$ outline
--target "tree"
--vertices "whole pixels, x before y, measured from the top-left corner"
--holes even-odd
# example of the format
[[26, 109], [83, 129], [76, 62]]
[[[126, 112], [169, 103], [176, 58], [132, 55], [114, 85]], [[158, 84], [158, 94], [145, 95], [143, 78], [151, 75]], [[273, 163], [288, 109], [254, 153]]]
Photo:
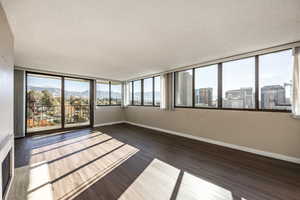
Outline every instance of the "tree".
[[47, 90], [43, 90], [42, 92], [41, 103], [43, 106], [51, 107], [55, 105], [55, 100], [52, 94]]

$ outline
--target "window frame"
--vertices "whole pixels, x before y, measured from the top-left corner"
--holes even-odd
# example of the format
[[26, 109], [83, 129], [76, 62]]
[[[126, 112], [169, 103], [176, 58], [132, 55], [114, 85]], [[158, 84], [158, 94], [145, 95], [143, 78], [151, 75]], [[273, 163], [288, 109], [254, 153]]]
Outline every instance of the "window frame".
[[[154, 95], [153, 97], [154, 93], [154, 81], [153, 77], [148, 77], [150, 78], [146, 78], [142, 79], [143, 85], [142, 83], [143, 87], [142, 85], [142, 90], [143, 96], [142, 94], [143, 97], [142, 106], [151, 107], [154, 105]], [[152, 81], [152, 103], [150, 104], [146, 104], [145, 106], [144, 99], [144, 80], [147, 79], [151, 79]]]
[[[195, 68], [191, 68], [193, 69], [186, 69], [174, 72], [174, 98], [173, 96], [174, 100], [174, 107], [177, 108], [195, 108], [195, 99], [194, 101], [195, 96], [195, 92], [194, 90], [195, 86], [194, 82], [195, 78], [195, 72], [194, 74]], [[192, 99], [193, 97], [192, 101], [192, 105], [190, 106], [180, 106], [176, 105], [176, 90], [177, 86], [176, 81], [176, 77], [177, 77], [179, 72], [190, 71], [188, 70], [192, 70]]]
[[122, 82], [114, 81], [109, 81], [105, 80], [103, 81], [107, 81], [109, 86], [109, 104], [98, 104], [97, 101], [98, 97], [97, 96], [97, 92], [98, 86], [97, 88], [98, 82], [96, 79], [95, 83], [96, 81], [96, 88], [95, 97], [96, 107], [114, 106], [121, 106], [121, 103], [119, 104], [112, 104], [111, 101], [112, 100], [111, 95], [111, 82], [118, 83], [120, 83], [121, 87], [121, 101], [122, 103], [122, 92], [123, 94], [122, 87]]
[[[257, 84], [257, 99], [255, 99], [255, 101], [257, 100], [257, 108], [259, 111], [272, 112], [279, 112], [292, 113], [292, 102], [290, 105], [291, 109], [290, 110], [278, 109], [263, 109], [259, 108], [260, 106], [259, 100], [260, 96], [260, 91], [261, 93], [260, 89], [259, 80], [260, 79], [259, 75], [260, 71], [259, 72], [260, 67], [259, 62], [259, 56], [262, 56], [270, 54], [277, 53], [290, 50], [290, 51], [294, 51], [293, 50], [292, 48], [289, 48], [280, 50], [276, 51], [273, 51], [266, 53], [258, 55], [257, 56], [257, 69], [256, 71], [257, 75], [256, 73], [257, 82], [256, 80]], [[293, 74], [292, 75], [293, 77]], [[291, 97], [292, 99], [292, 96]]]
[[[159, 75], [148, 77], [147, 77], [140, 79], [131, 80], [128, 84], [132, 83], [131, 84], [131, 94], [130, 92], [131, 100], [129, 106], [136, 106], [153, 107], [160, 107], [160, 105], [156, 105], [155, 102], [155, 77], [156, 77], [160, 76]], [[152, 104], [145, 105], [144, 102], [144, 80], [146, 79], [152, 79]], [[141, 81], [141, 104], [134, 104], [134, 82], [137, 81]]]
[[[45, 134], [52, 133], [58, 131], [74, 130], [84, 128], [89, 128], [94, 126], [94, 116], [95, 96], [96, 96], [95, 91], [94, 79], [90, 79], [88, 78], [75, 76], [67, 75], [63, 75], [54, 73], [50, 73], [40, 72], [32, 70], [25, 70], [25, 123], [25, 135], [28, 136], [26, 135]], [[28, 106], [27, 108], [28, 100], [28, 93], [27, 95], [28, 87], [28, 77], [30, 74], [37, 75], [57, 77], [61, 77], [61, 103], [61, 115], [61, 122], [62, 126], [60, 128], [54, 129], [36, 131], [28, 132], [27, 127], [27, 118]], [[89, 97], [90, 103], [90, 123], [91, 124], [82, 126], [66, 127], [65, 124], [65, 93], [65, 79], [67, 78], [76, 79], [80, 79], [85, 80], [90, 82], [90, 93]]]
[[[143, 106], [143, 79], [139, 79], [132, 81], [132, 105], [135, 106]], [[134, 98], [134, 87], [135, 89], [134, 85], [134, 81], [135, 83], [136, 81], [140, 81], [141, 85], [140, 88], [141, 86], [140, 90], [141, 92], [140, 99], [141, 97], [140, 102], [142, 103], [138, 104], [134, 104], [135, 99]]]
[[[224, 62], [221, 63], [222, 73], [221, 72], [222, 76], [221, 84], [222, 90], [221, 94], [222, 104], [222, 109], [229, 110], [248, 110], [246, 111], [258, 110], [258, 108], [256, 104], [256, 93], [258, 93], [258, 91], [256, 89], [256, 81], [257, 83], [256, 75], [259, 68], [257, 68], [257, 62], [256, 57], [259, 57], [257, 56], [247, 56], [249, 57], [239, 58], [241, 59], [236, 59]], [[223, 70], [223, 63], [225, 63], [237, 61], [247, 59], [249, 59], [252, 58], [254, 59], [254, 87], [252, 88], [254, 91], [254, 101], [253, 103], [255, 104], [253, 108], [233, 108], [223, 107], [223, 79], [224, 75]], [[219, 100], [219, 95], [218, 98]]]
[[[111, 106], [121, 106], [122, 102], [122, 83], [117, 81], [109, 81], [109, 91], [110, 89], [109, 94], [109, 99], [110, 97], [109, 101]], [[120, 85], [120, 103], [112, 104], [112, 96], [111, 91], [112, 91], [111, 89], [112, 83], [119, 83], [114, 85]]]
[[[160, 75], [155, 76], [151, 77], [153, 78], [153, 107], [160, 107], [161, 103], [161, 99], [160, 97], [159, 105], [156, 105], [155, 102], [155, 79], [156, 77], [160, 77]], [[161, 90], [159, 92], [161, 95]]]
[[[193, 103], [193, 107], [198, 108], [206, 108], [210, 109], [211, 108], [215, 109], [219, 107], [219, 87], [223, 87], [219, 85], [219, 64], [209, 64], [211, 65], [207, 65], [199, 67], [195, 67], [193, 70], [193, 94], [194, 92], [193, 96], [194, 98]], [[217, 89], [217, 102], [215, 107], [213, 106], [196, 106], [195, 93], [196, 88], [195, 85], [196, 78], [195, 73], [196, 70], [202, 68], [208, 68], [210, 67], [216, 67], [217, 69], [217, 77], [216, 75], [217, 83], [216, 81]], [[175, 91], [174, 92], [175, 94]]]
[[[219, 62], [213, 62], [205, 65], [197, 66], [192, 68], [188, 68], [180, 70], [173, 72], [174, 74], [174, 78], [173, 82], [174, 88], [173, 100], [174, 104], [174, 108], [181, 108], [198, 109], [221, 110], [244, 111], [268, 112], [276, 112], [291, 113], [291, 110], [269, 109], [263, 109], [259, 108], [259, 93], [260, 95], [259, 87], [260, 89], [259, 80], [259, 71], [260, 67], [259, 62], [259, 56], [285, 51], [292, 50], [291, 48], [284, 48], [286, 49], [281, 49], [276, 51], [272, 51], [265, 53], [258, 54], [244, 57], [236, 59], [228, 59], [227, 61]], [[254, 89], [254, 101], [255, 105], [254, 108], [248, 109], [250, 108], [227, 108], [223, 107], [222, 103], [223, 101], [223, 67], [223, 63], [233, 61], [245, 59], [254, 57], [255, 63], [255, 70], [254, 74], [255, 78]], [[211, 107], [195, 106], [195, 69], [204, 67], [208, 67], [212, 65], [218, 65], [218, 70], [217, 74], [218, 74], [217, 80], [218, 90], [217, 100], [218, 104], [217, 107]], [[192, 81], [193, 79], [192, 88], [192, 106], [180, 106], [176, 105], [176, 77], [179, 71], [180, 72], [185, 71], [187, 70], [192, 70]]]

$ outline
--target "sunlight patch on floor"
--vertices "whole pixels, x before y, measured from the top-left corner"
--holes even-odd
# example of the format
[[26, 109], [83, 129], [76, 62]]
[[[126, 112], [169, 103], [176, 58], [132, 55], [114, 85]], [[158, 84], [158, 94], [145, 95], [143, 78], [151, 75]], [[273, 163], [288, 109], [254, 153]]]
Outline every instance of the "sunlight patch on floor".
[[27, 199], [30, 200], [38, 200], [42, 198], [44, 200], [53, 200], [53, 195], [52, 186], [50, 182], [49, 169], [48, 165], [46, 162], [35, 167], [34, 166], [30, 168], [29, 177], [29, 183], [27, 191]]
[[176, 200], [200, 200], [198, 199], [205, 200], [233, 200], [232, 194], [230, 191], [223, 188], [219, 186], [202, 179], [195, 176], [189, 173], [185, 172], [184, 172], [182, 180], [179, 189]]
[[[53, 188], [55, 192], [55, 199], [61, 199], [59, 200], [69, 199], [73, 199], [86, 189], [99, 180], [109, 173], [139, 151], [139, 150], [131, 146], [126, 144], [119, 148], [104, 156], [88, 165], [87, 165], [73, 173], [63, 178], [53, 182]], [[80, 175], [81, 179], [75, 179], [73, 178]]]
[[143, 199], [145, 200], [162, 199], [160, 200], [166, 199], [170, 199], [171, 195], [176, 183], [180, 170], [172, 166], [157, 159], [154, 159], [140, 175], [120, 197], [119, 200], [139, 200]]
[[98, 133], [89, 134], [89, 137], [81, 137], [75, 138], [49, 145], [36, 149], [35, 154], [30, 157], [29, 166], [22, 167], [15, 170], [15, 178], [12, 191], [9, 195], [9, 200], [58, 200], [73, 199], [84, 191], [93, 184], [102, 178], [139, 151], [139, 149], [119, 141], [106, 134]]
[[[31, 154], [33, 155], [42, 152], [55, 148], [66, 145], [81, 141], [85, 140], [86, 139], [90, 139], [92, 137], [99, 135], [103, 134], [102, 133], [97, 131], [98, 132], [94, 132], [87, 135], [83, 135], [81, 136], [68, 139], [69, 138], [63, 139], [62, 140], [64, 141], [58, 141], [52, 144], [38, 146], [38, 145], [31, 150]], [[45, 135], [44, 137], [46, 137]]]
[[97, 148], [105, 146], [104, 142], [106, 142], [110, 139], [112, 139], [109, 135], [103, 134], [93, 138], [87, 140], [79, 141], [81, 142], [74, 143], [54, 149], [49, 150], [43, 153], [37, 154], [31, 156], [30, 163], [33, 164], [45, 161], [49, 162], [53, 162], [57, 160], [59, 161], [65, 157], [69, 157], [73, 155], [79, 156], [77, 155], [82, 154], [86, 151], [90, 151]]
[[39, 163], [39, 166], [27, 166], [15, 169], [15, 177], [13, 181], [12, 188], [8, 196], [8, 200], [54, 200], [52, 187], [50, 181], [48, 163]]
[[120, 197], [119, 200], [167, 200], [171, 199], [182, 200], [233, 200], [232, 194], [230, 191], [223, 188], [217, 185], [195, 176], [187, 172], [184, 172], [179, 169], [172, 166], [158, 159], [154, 159], [147, 167], [139, 176], [126, 190]]

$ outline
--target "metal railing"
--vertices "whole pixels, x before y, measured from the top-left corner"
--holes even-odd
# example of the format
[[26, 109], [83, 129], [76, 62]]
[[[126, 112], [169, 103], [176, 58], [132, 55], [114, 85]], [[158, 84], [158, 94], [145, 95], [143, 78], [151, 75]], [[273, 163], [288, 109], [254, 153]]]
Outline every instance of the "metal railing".
[[[62, 114], [60, 105], [51, 106], [39, 105], [34, 105], [32, 106], [28, 106], [27, 109], [27, 127], [28, 129], [44, 127], [59, 126], [61, 125], [61, 114]], [[64, 110], [65, 108], [65, 124], [73, 124], [80, 123], [89, 122], [90, 118], [90, 105], [86, 104], [82, 104], [84, 105], [65, 105]]]

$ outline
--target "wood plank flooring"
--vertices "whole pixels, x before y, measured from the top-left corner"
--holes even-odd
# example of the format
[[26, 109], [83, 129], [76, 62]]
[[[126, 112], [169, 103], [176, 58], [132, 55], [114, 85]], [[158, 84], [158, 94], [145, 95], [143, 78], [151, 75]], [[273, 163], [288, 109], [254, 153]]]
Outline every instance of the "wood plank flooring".
[[268, 158], [219, 146], [192, 140], [126, 124], [115, 125], [83, 130], [17, 139], [15, 145], [15, 162], [16, 166], [14, 183], [8, 199], [13, 200], [33, 200], [37, 199], [62, 200], [66, 199], [83, 200], [97, 199], [114, 200], [137, 200], [141, 199], [162, 200], [168, 199], [175, 200], [191, 199], [212, 200], [295, 200], [300, 199], [300, 165]]

